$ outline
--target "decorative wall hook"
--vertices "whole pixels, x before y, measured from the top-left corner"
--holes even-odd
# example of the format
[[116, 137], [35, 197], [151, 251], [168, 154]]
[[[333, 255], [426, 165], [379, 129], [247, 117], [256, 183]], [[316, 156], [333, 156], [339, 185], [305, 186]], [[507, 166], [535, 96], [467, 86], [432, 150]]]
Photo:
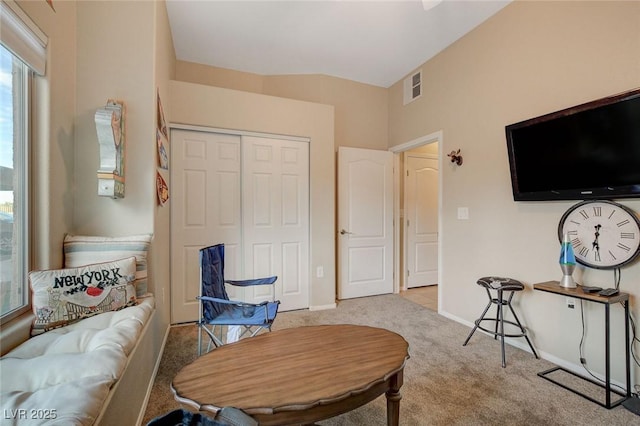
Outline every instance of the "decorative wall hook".
[[451, 162], [454, 163], [455, 163], [459, 166], [462, 165], [463, 161], [463, 159], [461, 155], [460, 154], [460, 149], [459, 149], [456, 152], [455, 150], [451, 151], [452, 152], [446, 155], [451, 158]]

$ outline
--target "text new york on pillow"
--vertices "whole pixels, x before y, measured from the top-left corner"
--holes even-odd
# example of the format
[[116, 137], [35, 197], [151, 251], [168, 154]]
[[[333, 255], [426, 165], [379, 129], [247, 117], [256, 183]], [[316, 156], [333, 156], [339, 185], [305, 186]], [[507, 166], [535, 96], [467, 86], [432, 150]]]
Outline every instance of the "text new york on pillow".
[[33, 294], [33, 311], [36, 317], [33, 324], [31, 334], [36, 335], [54, 328], [61, 327], [82, 319], [105, 312], [118, 310], [136, 304], [136, 292], [134, 284], [136, 269], [136, 257], [129, 257], [119, 260], [95, 264], [74, 268], [30, 272], [29, 278]]

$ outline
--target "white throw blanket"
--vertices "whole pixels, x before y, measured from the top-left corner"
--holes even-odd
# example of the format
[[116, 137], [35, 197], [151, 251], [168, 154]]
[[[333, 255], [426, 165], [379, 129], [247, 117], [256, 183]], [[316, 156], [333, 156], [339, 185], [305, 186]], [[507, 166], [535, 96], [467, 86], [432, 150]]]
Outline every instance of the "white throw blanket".
[[240, 338], [242, 327], [240, 326], [228, 326], [227, 333], [227, 339], [226, 343], [230, 343], [238, 341]]

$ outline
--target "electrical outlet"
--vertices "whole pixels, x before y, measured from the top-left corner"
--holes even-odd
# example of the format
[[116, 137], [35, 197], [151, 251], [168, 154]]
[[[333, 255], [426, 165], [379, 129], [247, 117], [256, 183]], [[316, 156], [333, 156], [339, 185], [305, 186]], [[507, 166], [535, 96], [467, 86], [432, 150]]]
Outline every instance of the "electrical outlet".
[[322, 278], [324, 277], [324, 273], [323, 266], [318, 266], [316, 272], [316, 277], [318, 278]]
[[568, 298], [570, 297], [566, 298], [567, 307], [571, 309], [574, 309], [575, 307], [575, 299], [573, 298]]

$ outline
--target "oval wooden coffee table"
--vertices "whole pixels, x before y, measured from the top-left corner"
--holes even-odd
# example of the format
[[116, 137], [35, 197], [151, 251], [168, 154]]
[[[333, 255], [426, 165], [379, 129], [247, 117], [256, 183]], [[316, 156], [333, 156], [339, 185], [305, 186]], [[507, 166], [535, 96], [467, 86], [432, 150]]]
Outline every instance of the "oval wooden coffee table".
[[408, 343], [400, 335], [384, 329], [352, 325], [323, 325], [285, 329], [264, 334], [217, 348], [184, 367], [174, 378], [171, 387], [177, 401], [198, 411], [215, 413], [224, 406], [238, 407], [254, 418], [262, 425], [308, 424], [347, 412], [367, 403], [386, 392], [387, 401], [387, 424], [396, 426], [399, 422], [400, 389], [403, 383], [403, 370], [408, 357]]

